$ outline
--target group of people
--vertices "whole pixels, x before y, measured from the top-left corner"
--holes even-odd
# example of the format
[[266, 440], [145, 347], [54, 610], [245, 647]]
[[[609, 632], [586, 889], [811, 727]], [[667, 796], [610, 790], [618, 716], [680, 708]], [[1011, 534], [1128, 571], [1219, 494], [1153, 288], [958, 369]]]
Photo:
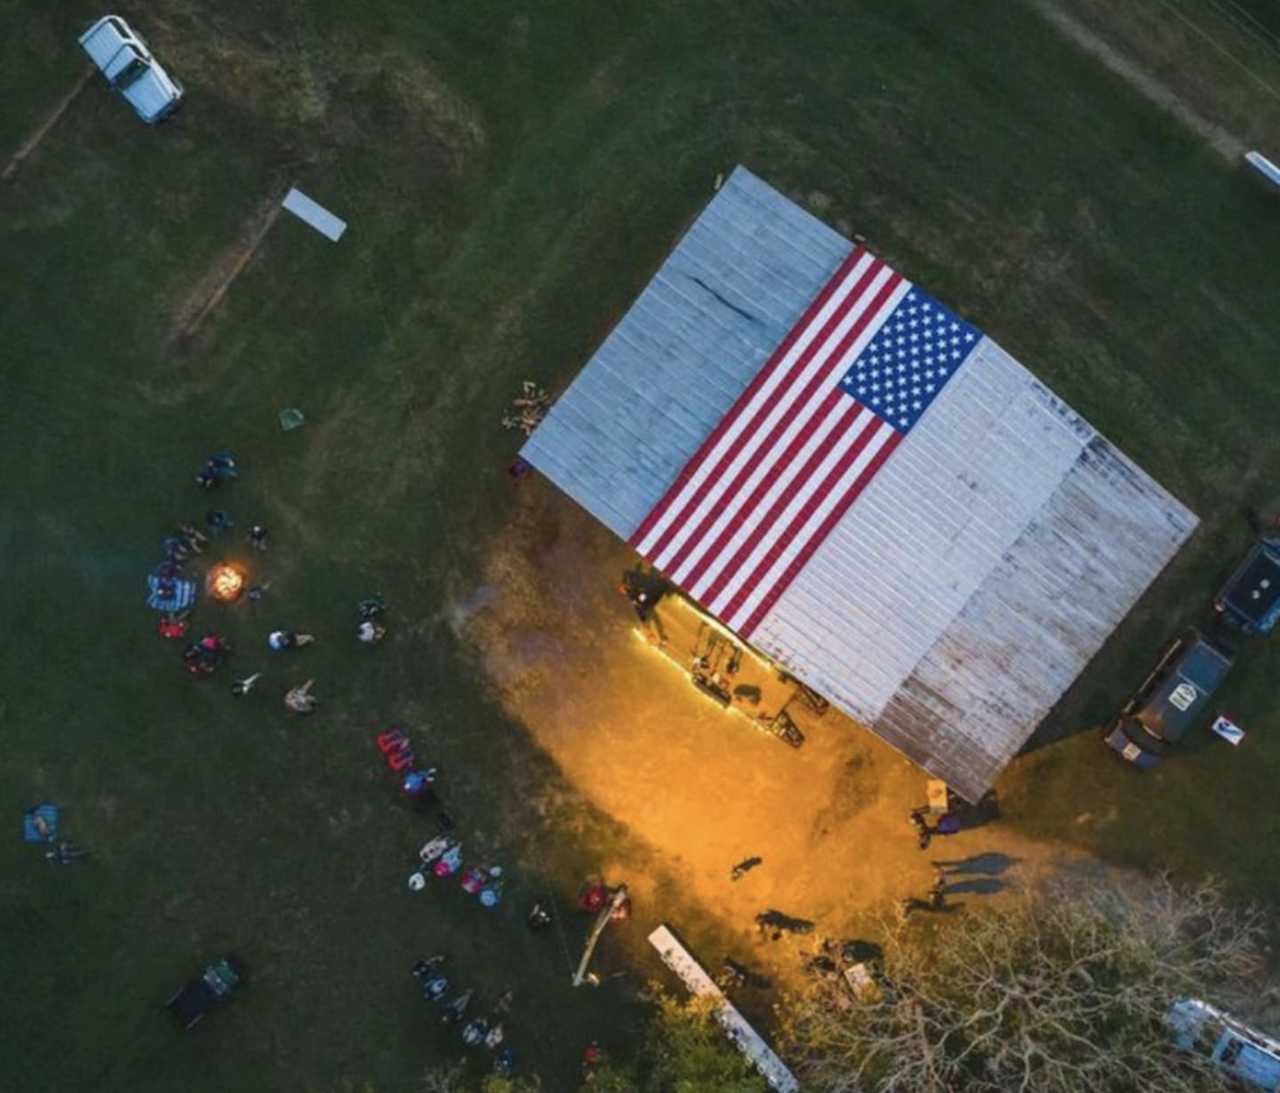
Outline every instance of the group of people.
[[[410, 970], [420, 985], [425, 999], [440, 1008], [442, 1022], [457, 1025], [462, 1022], [475, 996], [475, 991], [469, 988], [450, 995], [451, 985], [442, 968], [447, 959], [444, 953], [416, 961]], [[509, 1011], [515, 993], [508, 989], [494, 1004], [487, 1016], [474, 1016], [464, 1024], [461, 1030], [461, 1038], [467, 1046], [482, 1046], [494, 1054], [494, 1065], [499, 1074], [508, 1075], [514, 1071], [516, 1057], [509, 1047], [504, 1047], [505, 1035], [502, 1019]]]
[[210, 632], [190, 644], [184, 649], [183, 656], [184, 665], [189, 672], [196, 675], [209, 675], [222, 663], [225, 656], [230, 653], [231, 647], [221, 635], [215, 632]]
[[461, 873], [459, 884], [467, 894], [476, 896], [480, 905], [491, 909], [500, 903], [504, 886], [503, 871], [500, 866], [474, 865], [463, 871], [462, 843], [450, 834], [440, 834], [427, 842], [419, 852], [419, 868], [408, 878], [411, 891], [420, 891], [425, 888], [428, 877], [445, 878]]
[[[185, 579], [185, 565], [208, 550], [212, 540], [236, 526], [232, 515], [223, 509], [209, 509], [202, 530], [189, 521], [161, 540], [163, 559], [152, 575], [152, 587], [162, 600], [154, 605], [163, 610], [157, 630], [164, 639], [177, 640], [187, 636], [194, 592], [194, 583]], [[213, 675], [231, 652], [231, 644], [219, 633], [208, 632], [185, 646], [182, 661], [187, 671], [198, 677]], [[194, 480], [201, 489], [210, 490], [240, 476], [240, 462], [234, 452], [225, 449], [210, 453]], [[358, 602], [355, 635], [361, 644], [377, 644], [384, 640], [388, 631], [383, 619], [385, 604], [381, 597], [371, 597]], [[285, 692], [284, 705], [291, 713], [308, 714], [319, 705], [314, 679], [308, 679]], [[312, 634], [279, 628], [268, 633], [267, 646], [273, 653], [300, 649], [316, 640]], [[271, 536], [265, 524], [253, 523], [245, 536], [249, 548], [260, 553], [267, 551]], [[247, 697], [265, 673], [258, 671], [230, 683], [233, 696]], [[249, 586], [246, 596], [251, 603], [259, 602], [270, 585], [265, 582]], [[189, 590], [186, 596], [178, 595], [182, 587]], [[182, 607], [172, 607], [175, 603], [186, 600]]]

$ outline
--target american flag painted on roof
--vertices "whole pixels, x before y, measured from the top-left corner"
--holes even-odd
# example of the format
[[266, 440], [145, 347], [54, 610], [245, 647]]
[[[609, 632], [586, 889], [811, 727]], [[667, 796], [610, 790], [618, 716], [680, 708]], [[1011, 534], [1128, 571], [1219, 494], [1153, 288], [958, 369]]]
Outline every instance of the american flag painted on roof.
[[848, 256], [630, 539], [630, 544], [701, 604], [747, 639], [759, 623], [830, 532], [976, 346], [982, 334], [861, 247]]
[[521, 450], [531, 464], [761, 652], [972, 801], [980, 797], [1195, 528], [1197, 518], [995, 342], [741, 166], [727, 180]]

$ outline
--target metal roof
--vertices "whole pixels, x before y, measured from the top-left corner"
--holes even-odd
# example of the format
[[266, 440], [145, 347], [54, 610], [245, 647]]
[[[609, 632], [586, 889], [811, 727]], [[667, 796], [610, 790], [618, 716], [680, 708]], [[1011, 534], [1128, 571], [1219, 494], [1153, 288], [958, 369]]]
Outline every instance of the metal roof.
[[[1195, 517], [987, 337], [929, 408], [930, 429], [912, 430], [760, 623], [751, 641], [837, 705], [971, 800], [981, 795], [1196, 526]], [[846, 257], [853, 244], [739, 166], [522, 449], [525, 458], [618, 535], [629, 538]]]

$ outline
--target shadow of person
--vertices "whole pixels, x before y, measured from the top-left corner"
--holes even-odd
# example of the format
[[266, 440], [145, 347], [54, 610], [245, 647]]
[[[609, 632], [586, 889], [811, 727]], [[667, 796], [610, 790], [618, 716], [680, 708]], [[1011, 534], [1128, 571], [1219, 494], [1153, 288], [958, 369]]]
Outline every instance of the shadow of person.
[[994, 876], [1003, 874], [1019, 863], [1021, 859], [997, 852], [988, 852], [962, 859], [947, 861], [935, 860], [931, 862], [935, 868], [954, 875], [977, 874]]
[[1005, 881], [996, 877], [977, 877], [972, 879], [964, 880], [946, 886], [944, 890], [947, 896], [964, 893], [983, 895], [990, 895], [1004, 890], [1007, 886]]

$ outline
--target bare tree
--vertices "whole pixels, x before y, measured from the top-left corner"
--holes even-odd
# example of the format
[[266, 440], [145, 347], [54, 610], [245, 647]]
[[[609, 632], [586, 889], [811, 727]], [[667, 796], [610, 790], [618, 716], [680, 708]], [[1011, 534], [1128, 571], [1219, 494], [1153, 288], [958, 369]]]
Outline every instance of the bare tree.
[[1163, 877], [1136, 890], [1122, 890], [1093, 883], [1057, 884], [1024, 894], [1017, 904], [949, 918], [930, 942], [915, 926], [885, 923], [883, 976], [876, 996], [850, 1004], [825, 983], [790, 1001], [783, 1014], [789, 1059], [809, 1089], [832, 1093], [1014, 1093], [1116, 1093], [1133, 1090], [1178, 1093], [1225, 1088], [1225, 1079], [1206, 1058], [1176, 1052], [1163, 1018], [1174, 999], [1196, 996], [1239, 1009], [1256, 985], [1266, 921], [1258, 908], [1231, 908], [1216, 882], [1182, 890]]

